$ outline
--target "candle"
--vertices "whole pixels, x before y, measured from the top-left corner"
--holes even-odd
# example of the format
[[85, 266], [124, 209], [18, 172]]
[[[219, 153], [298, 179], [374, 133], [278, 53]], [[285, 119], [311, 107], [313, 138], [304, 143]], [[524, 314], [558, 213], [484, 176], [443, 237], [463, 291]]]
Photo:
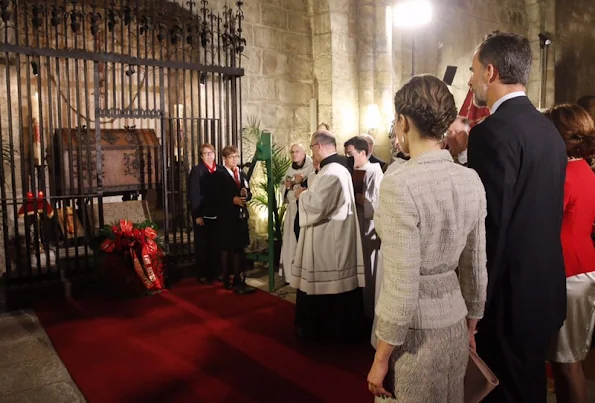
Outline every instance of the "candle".
[[32, 98], [31, 105], [32, 103], [31, 113], [33, 128], [33, 135], [34, 139], [33, 148], [33, 157], [35, 165], [41, 165], [42, 158], [41, 155], [41, 144], [39, 124], [39, 96], [36, 91]]
[[37, 92], [36, 91], [32, 97], [31, 104], [32, 102], [31, 116], [33, 120], [39, 121], [39, 97]]

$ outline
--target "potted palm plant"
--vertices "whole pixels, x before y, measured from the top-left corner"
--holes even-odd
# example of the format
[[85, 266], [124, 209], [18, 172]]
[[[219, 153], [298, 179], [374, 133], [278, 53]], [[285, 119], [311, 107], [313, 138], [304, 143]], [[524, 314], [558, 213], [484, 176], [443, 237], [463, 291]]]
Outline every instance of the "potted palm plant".
[[[287, 171], [291, 165], [291, 161], [284, 147], [273, 142], [272, 153], [272, 170], [270, 179], [273, 183], [277, 209], [273, 212], [274, 226], [274, 238], [276, 255], [280, 254], [282, 235], [282, 225], [286, 207], [283, 202], [283, 195], [281, 187]], [[266, 211], [268, 207], [269, 197], [267, 190], [269, 176], [265, 165], [261, 164], [258, 170], [253, 181], [252, 192], [253, 196], [249, 204], [252, 209], [257, 212], [262, 211]], [[244, 150], [252, 155], [256, 144], [260, 138], [262, 132], [260, 129], [260, 121], [254, 117], [248, 117], [248, 124], [244, 129], [243, 134]], [[279, 261], [279, 256], [276, 256], [275, 262]]]

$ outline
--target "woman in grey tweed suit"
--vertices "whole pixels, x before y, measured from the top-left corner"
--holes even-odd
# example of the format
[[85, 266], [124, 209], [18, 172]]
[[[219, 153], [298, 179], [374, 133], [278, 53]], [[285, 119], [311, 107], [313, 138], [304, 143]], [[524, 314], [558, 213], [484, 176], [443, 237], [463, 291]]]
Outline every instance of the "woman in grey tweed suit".
[[440, 148], [440, 141], [457, 114], [453, 97], [444, 83], [433, 75], [414, 76], [395, 96], [396, 132], [404, 151], [411, 155], [411, 159], [382, 180], [375, 220], [382, 245], [384, 272], [379, 299], [375, 311], [376, 352], [374, 362], [368, 376], [368, 387], [376, 397], [390, 397], [392, 402], [421, 403], [463, 402], [463, 383], [468, 357], [469, 346], [474, 347], [475, 322], [483, 316], [487, 283], [485, 237], [486, 200], [483, 185], [475, 171], [454, 164], [449, 152]]

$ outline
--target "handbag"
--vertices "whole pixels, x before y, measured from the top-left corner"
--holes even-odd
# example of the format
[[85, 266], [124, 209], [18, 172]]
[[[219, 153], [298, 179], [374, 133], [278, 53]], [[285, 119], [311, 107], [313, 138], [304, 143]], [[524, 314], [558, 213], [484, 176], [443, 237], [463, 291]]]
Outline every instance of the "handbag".
[[488, 395], [499, 383], [498, 379], [476, 352], [470, 348], [468, 364], [464, 380], [464, 403], [478, 403]]

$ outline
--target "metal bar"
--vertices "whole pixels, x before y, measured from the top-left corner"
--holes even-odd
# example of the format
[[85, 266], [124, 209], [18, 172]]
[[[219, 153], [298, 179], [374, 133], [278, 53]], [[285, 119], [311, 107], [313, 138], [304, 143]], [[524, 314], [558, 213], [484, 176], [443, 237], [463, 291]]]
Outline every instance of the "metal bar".
[[[17, 91], [18, 119], [19, 125], [20, 137], [21, 173], [21, 192], [24, 193], [28, 187], [26, 175], [26, 162], [27, 158], [25, 153], [24, 142], [25, 136], [23, 132], [24, 128], [23, 118], [21, 78], [21, 71], [20, 67], [21, 63], [20, 59], [20, 55], [16, 55]], [[31, 248], [30, 241], [30, 234], [27, 230], [27, 226], [25, 225], [24, 235], [25, 235], [27, 267], [31, 267], [31, 263], [30, 252]], [[31, 162], [33, 151], [32, 146], [28, 157]], [[19, 270], [19, 277], [23, 276], [22, 270]], [[15, 222], [16, 226], [18, 226], [18, 222]], [[29, 106], [29, 112], [32, 108]], [[29, 97], [29, 105], [30, 105], [30, 99]], [[19, 217], [16, 214], [15, 217]]]
[[49, 48], [37, 48], [25, 46], [21, 46], [5, 43], [0, 43], [0, 52], [17, 53], [30, 56], [43, 56], [70, 59], [82, 59], [90, 61], [119, 63], [123, 64], [140, 65], [199, 71], [203, 71], [213, 73], [220, 73], [233, 76], [241, 76], [245, 74], [244, 69], [225, 66], [207, 65], [198, 63], [184, 62], [173, 60], [164, 60], [148, 59], [112, 53], [111, 52], [97, 53], [81, 50], [64, 50]]
[[[80, 155], [79, 159], [82, 163], [79, 167], [79, 194], [86, 191], [84, 184], [85, 180], [83, 165], [86, 165], [87, 176], [91, 178], [91, 154], [89, 146], [85, 147], [86, 157], [83, 161], [83, 155], [82, 142], [80, 140], [84, 135], [85, 143], [90, 141], [88, 122], [83, 126], [82, 118], [80, 112], [82, 108], [81, 92], [79, 66], [78, 60], [75, 60], [75, 81], [77, 85], [75, 89], [76, 93], [77, 117], [77, 122], [79, 138]], [[85, 236], [90, 234], [88, 226], [86, 201], [80, 196], [79, 201], [81, 208], [82, 225]], [[89, 117], [88, 99], [89, 101], [86, 74], [86, 61], [82, 59], [83, 73], [83, 90], [85, 94], [84, 100], [85, 106], [85, 116]], [[84, 5], [81, 5], [81, 9], [80, 13], [81, 19], [82, 38], [83, 44], [86, 44], [86, 25], [84, 15]], [[89, 247], [88, 242], [84, 242], [85, 269], [89, 272]], [[75, 48], [77, 48], [78, 38], [78, 34], [75, 37]], [[89, 185], [92, 186], [91, 180]]]
[[[122, 109], [126, 108], [125, 105], [125, 89], [124, 91], [125, 86], [124, 71], [124, 63], [119, 63], [120, 71], [120, 83], [121, 103], [120, 108]], [[124, 39], [124, 28], [123, 15], [120, 15], [120, 49], [124, 49], [125, 44]]]
[[141, 110], [139, 111], [127, 109], [123, 110], [119, 110], [112, 109], [108, 110], [100, 109], [96, 110], [99, 118], [103, 118], [124, 119], [128, 118], [145, 119], [158, 119], [163, 117], [164, 115], [163, 111], [159, 110]]
[[[7, 106], [9, 141], [9, 148], [14, 159], [15, 153], [15, 149], [14, 139], [12, 103], [10, 72], [10, 63], [6, 63], [6, 88]], [[12, 200], [16, 200], [17, 196], [17, 181], [15, 169], [16, 167], [16, 163], [13, 158], [13, 162], [11, 170], [11, 180]], [[12, 207], [15, 225], [14, 228], [15, 239], [19, 239], [19, 227], [17, 222], [18, 218], [18, 209], [15, 203]], [[20, 242], [15, 243], [17, 256], [19, 256], [21, 248]], [[5, 38], [8, 38], [8, 25], [5, 23]], [[5, 53], [5, 60], [10, 60], [10, 57], [9, 53]], [[20, 273], [20, 268], [17, 264], [17, 273]], [[6, 269], [8, 273], [10, 266], [7, 266]], [[5, 238], [6, 243], [9, 238]], [[23, 156], [21, 153], [21, 159]]]
[[[8, 248], [9, 242], [9, 234], [8, 227], [9, 229], [8, 214], [7, 215], [8, 209], [6, 186], [5, 188], [6, 179], [4, 169], [5, 164], [4, 155], [4, 140], [0, 135], [0, 143], [2, 146], [2, 150], [0, 150], [0, 175], [0, 197], [1, 209], [3, 237], [3, 245], [5, 252]], [[5, 253], [4, 260], [5, 268], [5, 276], [11, 272], [10, 256], [9, 253]], [[0, 297], [0, 310], [5, 308], [5, 299]], [[14, 161], [11, 161], [11, 171], [14, 176]], [[2, 120], [0, 118], [0, 134], [3, 133]], [[9, 70], [9, 63], [6, 63], [6, 69]], [[10, 109], [10, 103], [8, 103], [6, 108]], [[7, 93], [10, 93], [10, 88], [7, 88]], [[4, 293], [6, 290], [0, 290], [0, 293]], [[0, 287], [4, 287], [4, 284], [0, 284]], [[10, 153], [12, 157], [15, 153]], [[8, 124], [11, 124], [9, 120]]]
[[[38, 67], [37, 76], [37, 81], [38, 95], [37, 100], [38, 104], [37, 106], [39, 113], [39, 118], [38, 127], [40, 139], [40, 150], [41, 148], [40, 156], [39, 167], [36, 166], [38, 182], [38, 188], [43, 191], [43, 197], [48, 201], [48, 195], [45, 178], [45, 153], [46, 155], [45, 148], [44, 109], [42, 99], [44, 99], [43, 88], [41, 78], [41, 60], [40, 58], [34, 62], [36, 62]], [[48, 272], [50, 272], [51, 268], [49, 256], [49, 249], [46, 253], [46, 266]], [[43, 218], [47, 217], [48, 211], [48, 203], [43, 203]], [[38, 47], [40, 41], [39, 30], [37, 30], [35, 40]], [[40, 223], [39, 230], [41, 234], [42, 232], [41, 222], [37, 221]], [[46, 238], [44, 241], [50, 246]], [[46, 221], [44, 218], [44, 226], [46, 225]]]
[[[74, 180], [75, 176], [73, 155], [74, 151], [74, 143], [72, 129], [72, 124], [73, 120], [71, 108], [71, 96], [72, 98], [71, 79], [66, 79], [66, 86], [67, 96], [66, 94], [67, 114], [68, 152], [68, 160], [70, 189], [76, 189]], [[80, 158], [82, 147], [80, 136], [80, 130], [76, 129], [79, 136], [77, 147], [77, 179], [79, 178], [82, 165]], [[79, 259], [79, 240], [77, 236], [73, 236], [75, 257], [77, 262]], [[72, 200], [72, 207], [73, 217], [77, 212], [77, 199], [75, 196]], [[70, 65], [70, 59], [65, 59], [65, 66], [68, 78], [71, 74]], [[73, 223], [74, 225], [74, 235], [78, 234], [78, 220], [75, 219]], [[66, 35], [66, 47], [68, 47], [68, 35]], [[65, 23], [65, 30], [68, 30], [68, 28]], [[68, 216], [65, 214], [64, 219]], [[79, 187], [79, 193], [81, 188]]]
[[[59, 167], [60, 171], [60, 192], [65, 192], [66, 186], [66, 167], [65, 154], [62, 133], [61, 131], [56, 134], [57, 149], [58, 153], [57, 161], [60, 161]], [[61, 77], [60, 60], [57, 56], [55, 59], [56, 66], [57, 88], [56, 101], [57, 99], [57, 129], [63, 130], [62, 109], [62, 103], [63, 101], [60, 96], [62, 88], [61, 84], [62, 82]], [[57, 208], [61, 210], [63, 219], [66, 219], [67, 215], [67, 211], [66, 204], [70, 204], [70, 198], [61, 200]], [[55, 33], [55, 46], [59, 47], [59, 28], [60, 24], [56, 24], [54, 29]], [[70, 258], [70, 249], [65, 247], [65, 256], [68, 261]], [[69, 238], [65, 230], [63, 233], [64, 240], [64, 244], [67, 244]], [[60, 269], [61, 276], [63, 276], [63, 270]]]
[[[183, 128], [183, 140], [182, 138], [183, 150], [180, 154], [183, 158], [180, 168], [184, 167], [184, 170], [180, 169], [179, 176], [180, 197], [181, 219], [183, 226], [181, 236], [182, 240], [184, 238], [184, 234], [186, 234], [186, 247], [187, 255], [191, 257], [192, 251], [190, 237], [190, 231], [187, 230], [189, 218], [188, 203], [186, 203], [186, 197], [189, 191], [187, 180], [188, 174], [188, 167], [190, 163], [188, 152], [188, 125], [187, 127], [188, 117], [192, 117], [192, 111], [188, 111], [187, 105], [186, 82], [186, 70], [182, 70], [182, 92], [184, 112], [184, 119], [182, 120]], [[182, 61], [186, 62], [186, 53], [184, 50], [184, 35], [182, 31]], [[182, 192], [183, 188], [182, 183], [186, 183], [186, 192]]]
[[[98, 108], [96, 108], [95, 119], [95, 129], [96, 163], [96, 175], [97, 191], [99, 228], [102, 228], [104, 224], [103, 203], [102, 175], [103, 171], [102, 166], [101, 132], [99, 121]], [[99, 105], [100, 100], [99, 87], [99, 62], [94, 62], [95, 100], [95, 106]]]
[[[165, 119], [161, 119], [162, 159], [163, 196], [164, 216], [164, 240], [166, 252], [169, 252], [169, 222], [168, 213], [169, 211], [167, 177], [167, 142], [165, 128]], [[160, 100], [160, 104], [162, 111], [165, 111], [164, 82], [164, 69], [163, 67], [159, 69], [159, 87], [161, 92]]]

